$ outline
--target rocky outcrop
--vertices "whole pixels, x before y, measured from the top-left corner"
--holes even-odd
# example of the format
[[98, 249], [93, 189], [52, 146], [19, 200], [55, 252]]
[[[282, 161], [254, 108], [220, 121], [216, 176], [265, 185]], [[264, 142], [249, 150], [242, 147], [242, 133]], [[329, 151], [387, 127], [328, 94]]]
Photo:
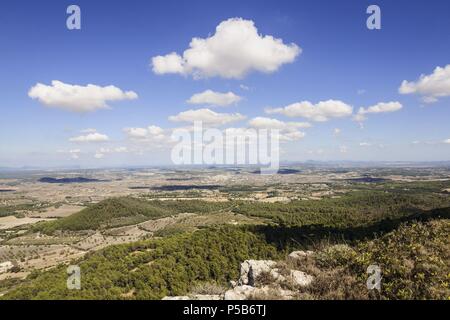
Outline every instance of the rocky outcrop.
[[[295, 295], [295, 291], [283, 289], [287, 284], [291, 288], [307, 286], [311, 284], [314, 278], [302, 271], [296, 270], [287, 270], [277, 267], [277, 262], [270, 260], [246, 260], [241, 264], [240, 271], [240, 276], [238, 280], [231, 282], [232, 288], [225, 292], [224, 297], [225, 300], [244, 300], [252, 298], [292, 299]], [[298, 261], [302, 260], [313, 254], [312, 251], [295, 251], [290, 254], [288, 259]], [[265, 274], [264, 281], [258, 279]]]
[[[169, 297], [162, 298], [165, 300], [236, 300], [259, 299], [280, 299], [289, 300], [295, 297], [297, 288], [310, 285], [313, 281], [314, 277], [302, 271], [288, 269], [285, 265], [280, 267], [276, 261], [268, 260], [245, 260], [240, 266], [240, 275], [238, 280], [230, 282], [231, 288], [221, 295], [193, 295]], [[288, 260], [298, 262], [303, 261], [314, 253], [311, 251], [295, 251], [288, 255]]]

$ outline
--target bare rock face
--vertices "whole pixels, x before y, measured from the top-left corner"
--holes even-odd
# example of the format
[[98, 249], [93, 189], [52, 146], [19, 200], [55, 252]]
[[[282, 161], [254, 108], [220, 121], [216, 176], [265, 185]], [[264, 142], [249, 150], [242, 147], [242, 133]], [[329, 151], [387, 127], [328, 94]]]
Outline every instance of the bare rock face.
[[240, 273], [240, 277], [238, 281], [238, 285], [246, 285], [255, 286], [255, 280], [261, 273], [266, 272], [270, 272], [275, 266], [277, 262], [270, 260], [246, 260], [241, 264]]

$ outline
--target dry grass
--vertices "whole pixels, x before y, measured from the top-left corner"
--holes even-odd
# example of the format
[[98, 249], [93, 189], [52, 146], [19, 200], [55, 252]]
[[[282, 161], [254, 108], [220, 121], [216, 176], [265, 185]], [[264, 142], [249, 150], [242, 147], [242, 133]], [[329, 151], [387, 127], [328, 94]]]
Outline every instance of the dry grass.
[[223, 294], [226, 290], [226, 288], [214, 282], [201, 282], [203, 283], [198, 283], [193, 286], [190, 291], [190, 294], [195, 295], [219, 295]]

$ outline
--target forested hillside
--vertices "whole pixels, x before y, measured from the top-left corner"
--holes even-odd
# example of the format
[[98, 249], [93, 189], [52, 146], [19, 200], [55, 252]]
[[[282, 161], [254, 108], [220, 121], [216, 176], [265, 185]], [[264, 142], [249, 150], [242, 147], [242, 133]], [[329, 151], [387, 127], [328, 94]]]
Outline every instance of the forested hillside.
[[[51, 233], [57, 230], [81, 230], [129, 224], [183, 212], [193, 212], [206, 215], [226, 211], [264, 219], [264, 224], [241, 226], [237, 225], [204, 227], [196, 231], [168, 233], [161, 238], [120, 245], [114, 245], [96, 252], [91, 252], [81, 259], [72, 263], [81, 266], [82, 290], [67, 290], [66, 285], [66, 265], [61, 265], [48, 271], [34, 271], [25, 281], [6, 293], [2, 299], [159, 299], [167, 295], [185, 295], [196, 285], [211, 284], [225, 288], [238, 276], [240, 262], [249, 259], [268, 259], [283, 260], [291, 250], [308, 249], [315, 251], [314, 259], [299, 268], [315, 276], [315, 280], [310, 286], [298, 291], [298, 299], [444, 299], [449, 297], [450, 251], [450, 195], [442, 193], [393, 189], [381, 191], [354, 191], [337, 198], [328, 197], [321, 200], [293, 201], [289, 203], [268, 203], [237, 201], [218, 203], [198, 201], [151, 201], [126, 197], [105, 200], [67, 218], [40, 224], [33, 229]], [[383, 290], [377, 294], [369, 294], [365, 286], [367, 266], [375, 263], [383, 269]]]
[[[287, 249], [306, 248], [316, 250], [315, 260], [302, 267], [317, 278], [312, 285], [298, 292], [298, 298], [319, 299], [370, 299], [445, 299], [449, 297], [449, 245], [450, 220], [436, 218], [426, 222], [405, 222], [399, 228], [376, 239], [351, 242], [327, 242], [303, 243], [296, 240], [280, 243], [255, 230], [245, 230], [234, 227], [201, 230], [193, 233], [181, 234], [166, 238], [110, 247], [95, 253], [78, 262], [82, 273], [82, 290], [67, 290], [66, 285], [66, 266], [60, 266], [50, 271], [33, 273], [22, 285], [6, 294], [2, 299], [159, 299], [167, 295], [185, 295], [197, 284], [212, 283], [225, 287], [238, 276], [239, 263], [247, 259], [282, 259], [288, 253]], [[365, 287], [367, 277], [366, 268], [375, 262], [383, 269], [383, 290], [378, 294], [370, 294]]]
[[134, 224], [151, 219], [160, 218], [183, 212], [208, 213], [226, 208], [230, 204], [218, 203], [209, 203], [195, 200], [183, 201], [150, 201], [128, 197], [118, 197], [104, 200], [68, 217], [60, 219], [56, 221], [47, 222], [36, 225], [34, 230], [50, 234], [57, 230], [68, 230], [72, 231], [83, 230], [88, 230]]
[[50, 272], [36, 273], [30, 276], [26, 284], [3, 297], [9, 299], [117, 299], [126, 297], [140, 299], [159, 299], [167, 295], [178, 295], [187, 292], [195, 282], [215, 282], [225, 285], [229, 281], [237, 277], [240, 262], [247, 259], [281, 258], [280, 254], [273, 245], [267, 243], [262, 236], [234, 228], [223, 228], [219, 229], [203, 230], [194, 233], [182, 234], [159, 240], [153, 240], [117, 246], [113, 246], [91, 255], [79, 263], [81, 270], [83, 284], [81, 290], [67, 290], [66, 285], [67, 275], [65, 266], [60, 266]]

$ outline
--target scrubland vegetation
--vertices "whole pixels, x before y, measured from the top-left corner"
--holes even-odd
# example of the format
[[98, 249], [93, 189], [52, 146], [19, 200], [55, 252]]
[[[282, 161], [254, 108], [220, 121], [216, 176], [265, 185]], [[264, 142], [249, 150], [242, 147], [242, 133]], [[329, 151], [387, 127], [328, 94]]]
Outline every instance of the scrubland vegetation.
[[[183, 295], [189, 292], [225, 288], [238, 277], [240, 263], [247, 259], [271, 259], [289, 263], [285, 258], [293, 249], [313, 250], [315, 255], [295, 267], [316, 277], [311, 285], [298, 290], [297, 299], [450, 299], [450, 238], [450, 196], [440, 190], [448, 187], [448, 183], [378, 184], [370, 191], [362, 189], [344, 194], [338, 198], [326, 197], [321, 200], [293, 201], [289, 203], [269, 203], [238, 201], [219, 203], [199, 201], [152, 201], [127, 197], [105, 200], [69, 217], [36, 225], [34, 230], [51, 234], [59, 230], [73, 231], [116, 226], [122, 223], [139, 222], [185, 212], [209, 215], [225, 212], [237, 213], [266, 222], [253, 225], [208, 226], [197, 230], [174, 226], [157, 234], [160, 238], [113, 246], [89, 254], [74, 263], [81, 267], [82, 290], [67, 290], [66, 285], [66, 265], [61, 265], [48, 271], [36, 271], [4, 295], [2, 299], [159, 299], [167, 295]], [[383, 279], [381, 292], [366, 289], [367, 267], [373, 263], [381, 267]]]

